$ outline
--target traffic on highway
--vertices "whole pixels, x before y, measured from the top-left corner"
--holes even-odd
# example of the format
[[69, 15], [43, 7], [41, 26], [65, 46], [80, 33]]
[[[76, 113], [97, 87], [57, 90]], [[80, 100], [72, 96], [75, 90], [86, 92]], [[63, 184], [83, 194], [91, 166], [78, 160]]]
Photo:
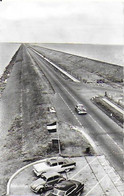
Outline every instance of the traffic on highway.
[[[7, 148], [6, 158], [9, 162], [9, 153], [13, 159], [15, 164], [10, 164], [12, 168], [9, 167], [13, 175], [9, 176], [5, 169], [8, 180], [7, 187], [7, 195], [26, 195], [67, 196], [90, 196], [111, 195], [122, 196], [123, 192], [123, 173], [124, 169], [123, 160], [124, 155], [123, 146], [123, 137], [122, 118], [123, 108], [112, 100], [109, 94], [122, 94], [121, 84], [102, 78], [97, 72], [89, 72], [87, 67], [83, 68], [77, 64], [74, 64], [72, 59], [77, 57], [68, 56], [64, 59], [63, 55], [67, 56], [61, 52], [58, 56], [54, 51], [50, 51], [37, 45], [22, 44], [13, 60], [11, 71], [6, 70], [5, 81], [3, 87], [6, 89], [2, 93], [2, 99], [4, 108], [3, 123], [3, 127], [7, 134], [7, 142], [2, 149]], [[70, 66], [67, 62], [72, 63], [73, 69]], [[4, 166], [7, 168], [8, 161]], [[59, 57], [63, 59], [59, 62]], [[84, 58], [81, 63], [85, 63]], [[8, 120], [7, 124], [5, 116]]]

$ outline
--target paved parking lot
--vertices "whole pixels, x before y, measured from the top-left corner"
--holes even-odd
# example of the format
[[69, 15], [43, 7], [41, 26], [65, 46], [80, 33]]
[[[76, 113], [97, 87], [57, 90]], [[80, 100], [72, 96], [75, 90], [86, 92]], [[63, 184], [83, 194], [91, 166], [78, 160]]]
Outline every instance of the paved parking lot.
[[[77, 167], [73, 170], [67, 173], [67, 176], [64, 172], [63, 175], [70, 179], [70, 178], [73, 179], [78, 180], [84, 183], [84, 191], [82, 195], [85, 196], [109, 196], [107, 195], [114, 196], [124, 196], [124, 187], [122, 182], [117, 174], [111, 166], [110, 166], [108, 160], [107, 162], [104, 156], [87, 156], [83, 157], [77, 157], [72, 159], [76, 161]], [[39, 195], [34, 193], [30, 190], [30, 185], [33, 181], [37, 179], [37, 178], [33, 172], [33, 167], [31, 164], [25, 168], [23, 168], [15, 174], [14, 178], [11, 179], [10, 183], [7, 188], [8, 195], [15, 196], [23, 195], [24, 196], [30, 196]]]

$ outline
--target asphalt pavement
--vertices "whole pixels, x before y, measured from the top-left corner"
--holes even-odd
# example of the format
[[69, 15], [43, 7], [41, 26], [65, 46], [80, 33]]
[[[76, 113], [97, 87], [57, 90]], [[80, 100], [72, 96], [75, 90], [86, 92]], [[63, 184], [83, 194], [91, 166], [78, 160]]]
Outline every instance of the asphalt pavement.
[[[121, 128], [120, 128], [101, 111], [95, 106], [91, 103], [89, 99], [84, 95], [80, 94], [80, 90], [78, 91], [75, 89], [80, 87], [76, 86], [74, 89], [73, 83], [65, 79], [51, 68], [48, 63], [44, 62], [44, 60], [39, 57], [32, 52], [31, 51], [31, 55], [35, 58], [36, 66], [39, 70], [43, 71], [49, 80], [54, 89], [56, 93], [57, 101], [59, 96], [59, 98], [57, 110], [57, 114], [61, 117], [59, 120], [64, 119], [68, 122], [72, 123], [72, 125], [83, 127], [85, 130], [87, 135], [92, 138], [97, 146], [101, 151], [102, 155], [88, 156], [78, 157], [72, 158], [76, 161], [77, 165], [76, 169], [66, 174], [68, 175], [62, 174], [69, 179], [75, 179], [81, 181], [84, 185], [84, 191], [82, 195], [83, 196], [124, 196], [124, 185], [119, 175], [121, 172], [121, 176], [123, 176], [123, 155], [121, 151], [123, 141]], [[30, 184], [37, 178], [33, 172], [33, 166], [31, 166], [37, 162], [28, 165], [22, 168], [15, 173], [11, 177], [7, 185], [7, 195], [12, 196], [22, 195], [24, 196], [37, 195], [30, 190]], [[74, 106], [77, 102], [81, 102], [82, 100], [87, 109], [88, 113], [85, 117], [79, 116], [74, 113]], [[111, 166], [107, 160], [109, 160], [115, 166], [116, 170]], [[59, 105], [61, 99], [62, 104]], [[105, 155], [108, 155], [106, 160]], [[45, 160], [41, 160], [42, 163]], [[93, 89], [91, 88], [89, 91]]]
[[[77, 84], [77, 86], [68, 80], [66, 79], [60, 74], [47, 62], [46, 63], [45, 59], [40, 56], [33, 51], [29, 50], [31, 55], [35, 61], [39, 69], [44, 72], [44, 73], [51, 84], [55, 91], [63, 101], [63, 102], [62, 106], [60, 103], [58, 110], [61, 112], [61, 116], [64, 116], [65, 121], [73, 124], [71, 125], [77, 125], [82, 127], [85, 128], [86, 134], [88, 134], [94, 141], [99, 148], [101, 152], [101, 154], [104, 154], [110, 162], [113, 167], [114, 167], [121, 177], [122, 179], [124, 178], [123, 173], [124, 166], [123, 163], [123, 131], [121, 127], [120, 127], [105, 114], [101, 110], [91, 103], [90, 99], [85, 95], [85, 91], [87, 92], [86, 86], [85, 88], [82, 84], [81, 90], [82, 88], [83, 93], [81, 95], [80, 91], [77, 91], [77, 88], [79, 88], [80, 84]], [[82, 118], [82, 116], [76, 115], [74, 112], [74, 107], [77, 103], [83, 103], [89, 114]], [[92, 91], [94, 90], [90, 86], [89, 91], [90, 95], [93, 95]]]
[[[78, 157], [72, 158], [76, 163], [77, 165], [75, 169], [67, 173], [67, 174], [63, 173], [63, 176], [67, 178], [68, 179], [74, 179], [84, 183], [84, 191], [81, 196], [123, 196], [124, 194], [124, 188], [123, 183], [120, 178], [118, 174], [115, 171], [109, 164], [109, 163], [105, 158], [104, 156], [85, 156], [83, 157]], [[22, 168], [15, 173], [10, 179], [7, 186], [7, 196], [15, 196], [19, 195], [24, 196], [30, 196], [41, 195], [39, 194], [33, 193], [30, 189], [30, 184], [37, 179], [33, 171], [33, 164], [34, 164], [38, 163], [36, 162], [33, 163], [28, 165]], [[46, 160], [41, 160], [37, 162], [43, 162]]]

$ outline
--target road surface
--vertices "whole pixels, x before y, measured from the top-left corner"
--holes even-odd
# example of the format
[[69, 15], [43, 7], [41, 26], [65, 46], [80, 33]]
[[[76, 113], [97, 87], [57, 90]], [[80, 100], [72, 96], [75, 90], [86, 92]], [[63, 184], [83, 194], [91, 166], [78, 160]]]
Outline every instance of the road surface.
[[[54, 89], [56, 93], [56, 98], [53, 100], [59, 115], [59, 119], [69, 123], [76, 126], [84, 127], [87, 134], [93, 139], [99, 150], [99, 153], [105, 155], [111, 164], [119, 174], [122, 179], [124, 179], [123, 172], [124, 168], [123, 161], [124, 152], [123, 154], [123, 131], [121, 127], [120, 127], [98, 108], [90, 101], [90, 98], [95, 95], [96, 91], [96, 86], [94, 89], [89, 86], [79, 83], [75, 83], [71, 81], [61, 73], [58, 71], [40, 55], [40, 48], [38, 49], [38, 53], [33, 50], [29, 46], [25, 49], [27, 49], [32, 59], [37, 65], [38, 69], [42, 71], [45, 75]], [[83, 103], [87, 110], [88, 114], [84, 116], [81, 116], [75, 113], [74, 108], [77, 103]], [[111, 89], [111, 91], [115, 91], [115, 89]], [[103, 88], [104, 93], [106, 88]]]

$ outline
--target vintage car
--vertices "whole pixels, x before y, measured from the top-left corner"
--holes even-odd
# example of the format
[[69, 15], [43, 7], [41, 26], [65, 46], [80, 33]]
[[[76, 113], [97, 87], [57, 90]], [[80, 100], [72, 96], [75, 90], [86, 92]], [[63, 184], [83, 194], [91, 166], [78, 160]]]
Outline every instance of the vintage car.
[[83, 184], [80, 182], [76, 180], [69, 180], [61, 182], [56, 185], [55, 185], [54, 189], [50, 192], [45, 195], [47, 196], [80, 196], [82, 193], [84, 188], [84, 184]]
[[77, 104], [75, 107], [75, 111], [79, 114], [87, 114], [87, 112], [83, 105], [84, 104]]
[[51, 173], [46, 173], [42, 174], [40, 178], [39, 178], [35, 181], [32, 183], [30, 187], [33, 192], [37, 193], [41, 193], [48, 190], [52, 189], [54, 185], [55, 184], [61, 181], [66, 180], [62, 175], [56, 172], [49, 172]]
[[36, 163], [38, 164], [33, 165], [33, 170], [36, 175], [39, 176], [43, 173], [50, 171], [62, 172], [67, 171], [68, 171], [75, 168], [76, 164], [77, 163], [72, 160], [72, 159], [60, 157], [54, 157], [49, 159], [48, 159], [45, 161], [41, 163]]

